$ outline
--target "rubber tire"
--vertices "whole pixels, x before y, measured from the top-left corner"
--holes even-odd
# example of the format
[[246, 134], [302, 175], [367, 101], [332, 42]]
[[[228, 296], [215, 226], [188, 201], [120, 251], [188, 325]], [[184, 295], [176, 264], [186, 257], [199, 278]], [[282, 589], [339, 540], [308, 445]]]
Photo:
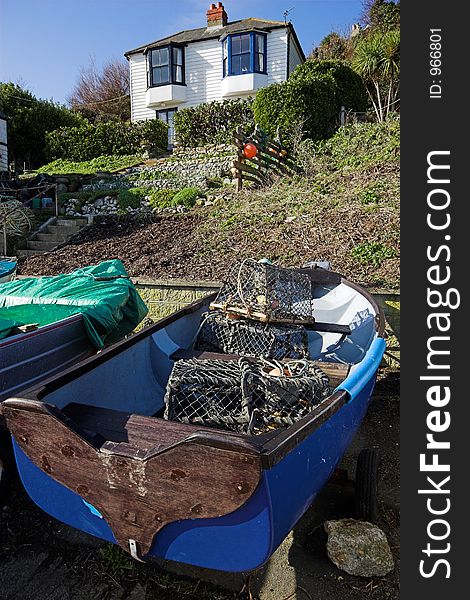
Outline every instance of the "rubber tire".
[[357, 459], [355, 489], [355, 507], [356, 519], [363, 520], [376, 524], [378, 517], [378, 484], [379, 462], [379, 453], [377, 448], [366, 448], [361, 451]]
[[10, 436], [8, 432], [0, 426], [0, 458], [2, 469], [0, 473], [0, 505], [6, 499], [12, 483], [14, 479], [16, 471], [12, 445]]

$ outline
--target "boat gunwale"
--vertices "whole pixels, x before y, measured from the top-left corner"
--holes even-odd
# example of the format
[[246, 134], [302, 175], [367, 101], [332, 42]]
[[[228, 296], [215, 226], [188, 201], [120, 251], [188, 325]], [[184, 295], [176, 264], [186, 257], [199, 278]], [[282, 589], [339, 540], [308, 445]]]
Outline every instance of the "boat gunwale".
[[[205, 427], [165, 448], [162, 453], [178, 445], [189, 443], [196, 443], [241, 453], [247, 453], [259, 455], [263, 469], [270, 469], [321, 426], [351, 400], [350, 395], [346, 390], [340, 389], [333, 393], [304, 418], [285, 429], [281, 429], [257, 436], [215, 430]], [[38, 403], [44, 405], [45, 409], [71, 426], [72, 421], [57, 408], [42, 401], [47, 395], [80, 377], [91, 370], [183, 317], [196, 311], [216, 297], [217, 291], [198, 300], [168, 316], [161, 319], [154, 324], [127, 338], [55, 376], [43, 382], [41, 386], [27, 390], [20, 396], [4, 401], [5, 407], [15, 408], [21, 405], [25, 407], [29, 402], [38, 408]], [[383, 312], [369, 292], [358, 285], [353, 283], [336, 273], [319, 269], [309, 270], [309, 274], [313, 282], [321, 284], [343, 283], [365, 297], [375, 311], [375, 329], [379, 338], [384, 336], [385, 322]], [[84, 437], [79, 427], [74, 425], [71, 429], [77, 434]], [[170, 428], [172, 422], [165, 421]], [[157, 417], [147, 417], [161, 421]]]
[[82, 314], [74, 314], [55, 322], [39, 327], [32, 331], [22, 333], [18, 333], [12, 336], [4, 338], [0, 341], [0, 350], [7, 346], [22, 342], [26, 340], [56, 329], [59, 329], [71, 323], [82, 319]]

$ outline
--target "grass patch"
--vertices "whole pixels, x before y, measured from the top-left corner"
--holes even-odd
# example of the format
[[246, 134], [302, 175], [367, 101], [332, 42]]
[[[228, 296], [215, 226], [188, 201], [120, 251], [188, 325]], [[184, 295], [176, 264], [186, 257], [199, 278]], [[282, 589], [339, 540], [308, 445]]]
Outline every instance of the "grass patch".
[[77, 162], [59, 159], [45, 165], [34, 172], [39, 173], [46, 173], [50, 175], [59, 175], [74, 174], [91, 175], [101, 171], [112, 173], [142, 163], [142, 157], [135, 155], [126, 155], [122, 156], [101, 156], [88, 161]]
[[363, 264], [367, 265], [380, 266], [383, 261], [387, 259], [394, 258], [397, 256], [396, 250], [378, 242], [365, 242], [367, 243], [360, 244], [353, 249], [351, 253], [353, 257]]
[[126, 576], [131, 574], [134, 570], [134, 561], [120, 548], [113, 544], [109, 543], [99, 549], [100, 556], [105, 566], [105, 570], [118, 580], [122, 580]]

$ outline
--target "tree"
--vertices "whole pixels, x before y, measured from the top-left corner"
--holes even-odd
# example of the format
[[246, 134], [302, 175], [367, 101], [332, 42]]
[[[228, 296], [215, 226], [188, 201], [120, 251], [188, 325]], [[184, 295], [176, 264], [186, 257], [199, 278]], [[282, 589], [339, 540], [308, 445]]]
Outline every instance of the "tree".
[[354, 69], [363, 78], [378, 121], [383, 122], [391, 110], [396, 110], [397, 106], [399, 90], [400, 58], [400, 30], [393, 30], [384, 34], [378, 31], [360, 39], [356, 45], [352, 63]]
[[0, 111], [4, 112], [7, 118], [8, 130], [8, 143], [9, 157], [21, 167], [26, 164], [27, 168], [36, 168], [46, 163], [45, 148], [45, 133], [64, 126], [80, 126], [84, 121], [82, 116], [74, 113], [64, 106], [55, 103], [51, 101], [36, 98], [32, 93], [16, 84], [11, 83], [0, 83]]
[[117, 118], [129, 121], [131, 112], [130, 97], [130, 80], [128, 64], [120, 60], [108, 61], [100, 72], [97, 68], [95, 62], [91, 60], [89, 66], [81, 70], [78, 80], [68, 100], [69, 105], [75, 110], [79, 110], [91, 120], [106, 120], [106, 117]]
[[363, 10], [362, 20], [364, 24], [369, 26], [374, 32], [379, 31], [385, 33], [389, 31], [398, 29], [400, 26], [400, 2], [392, 0], [363, 0]]
[[322, 60], [334, 59], [343, 60], [347, 59], [350, 49], [348, 39], [336, 32], [331, 32], [321, 41], [318, 47], [314, 49], [310, 58]]

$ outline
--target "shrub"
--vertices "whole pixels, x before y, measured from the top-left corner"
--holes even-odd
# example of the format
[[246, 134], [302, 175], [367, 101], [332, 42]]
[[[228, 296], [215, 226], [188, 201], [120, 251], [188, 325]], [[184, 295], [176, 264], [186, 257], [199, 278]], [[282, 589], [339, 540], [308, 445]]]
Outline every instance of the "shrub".
[[177, 190], [165, 189], [150, 191], [150, 204], [153, 209], [163, 208], [167, 208], [173, 205], [173, 199], [177, 192]]
[[178, 192], [173, 198], [172, 203], [174, 206], [181, 205], [190, 208], [194, 206], [198, 197], [201, 195], [200, 191], [196, 188], [191, 187], [187, 187]]
[[253, 99], [244, 99], [226, 100], [219, 102], [204, 103], [197, 106], [184, 109], [175, 113], [174, 122], [176, 137], [178, 144], [184, 147], [196, 147], [215, 143], [219, 144], [232, 142], [233, 133], [238, 126], [242, 126], [246, 129], [254, 129]]
[[339, 125], [339, 115], [342, 106], [354, 111], [364, 111], [367, 106], [367, 93], [361, 78], [343, 62], [336, 60], [309, 60], [295, 70], [287, 82], [266, 87], [259, 91], [254, 102], [254, 113], [256, 122], [271, 136], [279, 134], [285, 143], [291, 144], [300, 124], [304, 136], [315, 141], [331, 136]]
[[128, 155], [141, 153], [144, 148], [155, 153], [165, 150], [168, 144], [168, 125], [157, 119], [133, 123], [126, 123], [118, 121], [99, 122], [95, 124], [87, 123], [78, 127], [65, 127], [46, 134], [46, 153], [50, 160], [61, 159], [66, 159], [70, 161], [87, 161], [105, 155]]
[[147, 190], [142, 188], [131, 188], [129, 189], [123, 189], [119, 190], [118, 197], [118, 201], [120, 209], [125, 210], [129, 208], [135, 209], [140, 207], [141, 200], [143, 200], [147, 194]]
[[0, 110], [6, 114], [8, 119], [8, 145], [10, 160], [15, 160], [22, 168], [24, 162], [29, 169], [45, 163], [46, 159], [44, 148], [47, 133], [63, 126], [81, 126], [87, 122], [82, 116], [69, 110], [65, 107], [49, 101], [38, 99], [29, 92], [12, 83], [0, 83]]

